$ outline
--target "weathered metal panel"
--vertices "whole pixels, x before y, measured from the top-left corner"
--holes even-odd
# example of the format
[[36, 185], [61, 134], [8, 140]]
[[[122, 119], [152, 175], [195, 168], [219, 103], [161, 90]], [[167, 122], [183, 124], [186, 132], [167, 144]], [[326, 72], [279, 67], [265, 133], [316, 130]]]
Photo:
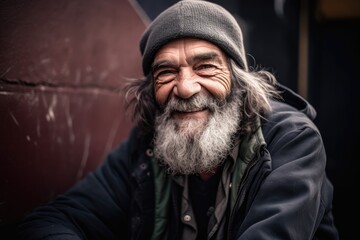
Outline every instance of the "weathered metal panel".
[[122, 98], [118, 95], [118, 90], [124, 82], [124, 78], [141, 76], [140, 52], [138, 46], [139, 38], [145, 27], [145, 23], [129, 1], [123, 0], [98, 1], [94, 0], [36, 1], [19, 0], [17, 1], [0, 1], [0, 165], [0, 226], [16, 223], [24, 214], [40, 204], [48, 201], [67, 189], [103, 161], [105, 156], [110, 150], [127, 136], [131, 126], [130, 118], [125, 113]]

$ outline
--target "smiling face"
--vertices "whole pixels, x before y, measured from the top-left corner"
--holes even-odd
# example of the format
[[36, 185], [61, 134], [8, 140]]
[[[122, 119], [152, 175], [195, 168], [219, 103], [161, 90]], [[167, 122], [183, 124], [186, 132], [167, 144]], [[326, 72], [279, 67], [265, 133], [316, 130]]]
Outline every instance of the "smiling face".
[[161, 109], [155, 116], [155, 128], [154, 151], [155, 157], [167, 165], [170, 172], [185, 174], [198, 173], [211, 171], [221, 164], [231, 149], [233, 136], [237, 132], [240, 122], [240, 98], [226, 98], [230, 94], [231, 84], [231, 78], [226, 56], [218, 47], [206, 41], [193, 39], [183, 39], [174, 41], [166, 45], [158, 51], [153, 64], [153, 74], [155, 90], [155, 98]]
[[[152, 67], [152, 72], [155, 83], [155, 96], [157, 103], [164, 108], [170, 100], [174, 98], [187, 100], [196, 95], [209, 95], [218, 100], [224, 100], [230, 92], [231, 84], [231, 78], [226, 56], [217, 46], [204, 40], [194, 39], [180, 39], [171, 42], [165, 45], [159, 50], [155, 56]], [[195, 120], [203, 124], [207, 122], [208, 117], [211, 113], [208, 108], [195, 108], [191, 109], [185, 109], [181, 111], [174, 111], [170, 117], [179, 121], [186, 120]]]

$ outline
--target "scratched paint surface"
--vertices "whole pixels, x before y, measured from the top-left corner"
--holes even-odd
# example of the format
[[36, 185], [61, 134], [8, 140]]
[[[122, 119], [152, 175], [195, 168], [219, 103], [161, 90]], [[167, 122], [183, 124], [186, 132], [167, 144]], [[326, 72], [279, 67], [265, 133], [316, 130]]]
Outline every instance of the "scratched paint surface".
[[0, 90], [0, 108], [1, 120], [0, 131], [2, 135], [0, 145], [0, 153], [2, 151], [0, 175], [2, 180], [0, 184], [2, 190], [0, 194], [3, 202], [7, 208], [1, 208], [1, 215], [8, 218], [17, 217], [13, 213], [21, 210], [25, 211], [38, 203], [50, 198], [63, 191], [72, 184], [80, 179], [90, 170], [95, 168], [105, 157], [107, 152], [127, 135], [126, 126], [130, 126], [124, 114], [121, 98], [113, 93], [71, 90], [65, 89], [32, 88], [24, 87], [21, 92], [17, 86], [15, 89]]
[[64, 191], [101, 163], [108, 152], [122, 141], [127, 135], [131, 126], [130, 118], [125, 113], [122, 97], [117, 92], [124, 82], [124, 78], [141, 76], [140, 55], [137, 42], [146, 24], [128, 0], [90, 1], [79, 0], [51, 1], [42, 0], [36, 1], [0, 1], [0, 171], [0, 227], [16, 223], [31, 209], [54, 198], [58, 194]]

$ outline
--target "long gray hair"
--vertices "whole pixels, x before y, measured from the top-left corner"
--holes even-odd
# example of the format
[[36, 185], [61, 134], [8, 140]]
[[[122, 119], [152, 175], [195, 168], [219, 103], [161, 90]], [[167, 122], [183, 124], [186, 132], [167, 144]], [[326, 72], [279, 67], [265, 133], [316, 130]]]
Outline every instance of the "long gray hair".
[[[258, 70], [254, 69], [249, 71], [244, 71], [231, 59], [229, 63], [231, 71], [232, 85], [232, 90], [228, 98], [230, 99], [236, 97], [240, 98], [241, 106], [239, 110], [241, 114], [242, 121], [239, 134], [247, 134], [255, 130], [255, 119], [257, 116], [262, 117], [265, 112], [271, 111], [270, 99], [280, 97], [276, 89], [276, 85], [277, 81], [273, 74], [266, 70], [262, 69]], [[155, 115], [160, 109], [155, 100], [154, 91], [154, 82], [151, 72], [146, 78], [140, 79], [133, 79], [125, 83], [123, 90], [125, 94], [126, 108], [128, 110], [132, 109], [132, 118], [140, 129], [145, 133], [153, 132]]]

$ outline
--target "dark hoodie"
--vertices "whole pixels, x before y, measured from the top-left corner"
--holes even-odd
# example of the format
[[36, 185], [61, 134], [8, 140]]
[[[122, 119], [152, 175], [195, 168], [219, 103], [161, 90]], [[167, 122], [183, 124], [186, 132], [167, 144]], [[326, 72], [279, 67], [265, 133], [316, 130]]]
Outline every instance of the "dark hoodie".
[[[338, 239], [338, 233], [333, 221], [332, 210], [333, 188], [325, 173], [326, 154], [320, 133], [312, 121], [316, 115], [314, 108], [301, 97], [283, 86], [279, 86], [284, 101], [271, 101], [273, 111], [265, 115], [260, 131], [267, 144], [251, 154], [252, 158], [239, 185], [236, 202], [229, 218], [228, 230], [225, 234], [227, 239]], [[107, 159], [95, 172], [91, 173], [64, 194], [59, 196], [52, 202], [36, 209], [28, 215], [19, 227], [19, 239], [151, 239], [154, 227], [159, 219], [154, 219], [155, 211], [155, 190], [153, 169], [151, 163], [151, 137], [140, 137], [138, 130], [134, 129], [128, 139], [108, 155]], [[169, 239], [179, 239], [179, 234], [169, 233]]]

